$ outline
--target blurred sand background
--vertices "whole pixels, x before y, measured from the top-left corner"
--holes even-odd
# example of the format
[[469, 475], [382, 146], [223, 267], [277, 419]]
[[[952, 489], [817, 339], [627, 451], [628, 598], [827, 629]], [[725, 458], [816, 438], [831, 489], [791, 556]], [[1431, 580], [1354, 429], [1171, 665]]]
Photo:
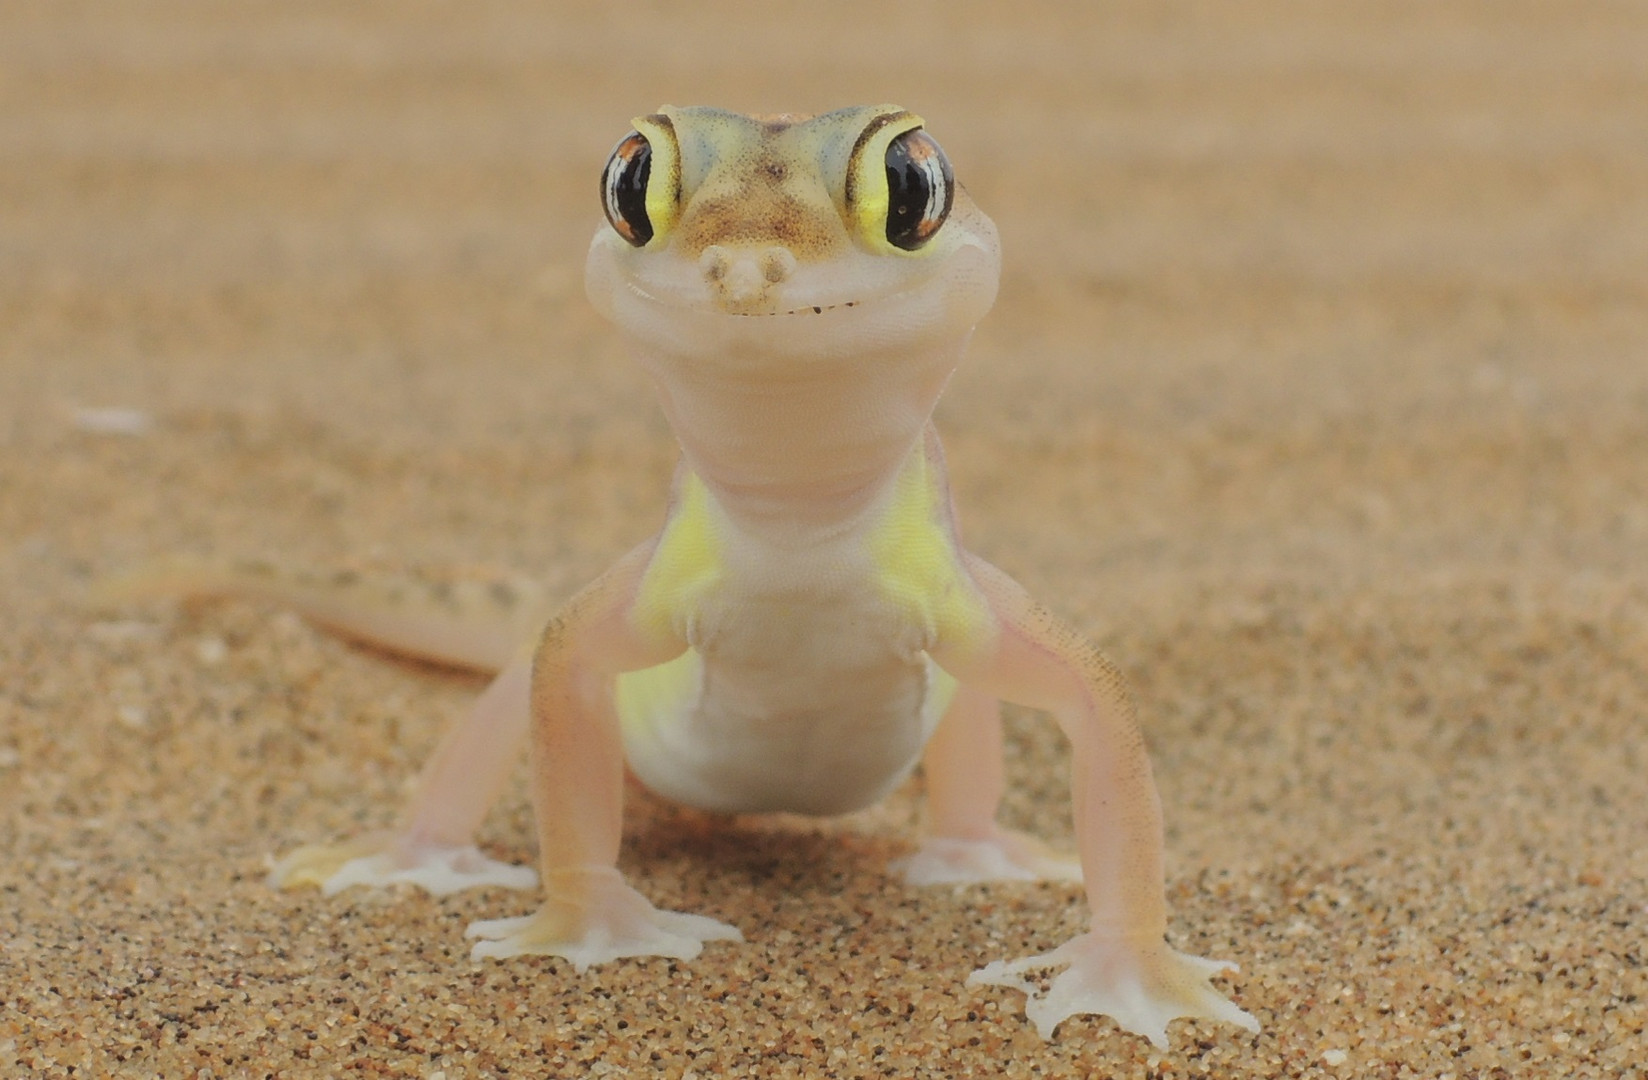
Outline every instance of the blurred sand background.
[[[830, 4], [224, 3], [5, 3], [0, 26], [0, 1076], [187, 1077], [1641, 1077], [1648, 1039], [1648, 6], [1583, 2]], [[685, 962], [625, 962], [577, 976], [556, 960], [470, 963], [462, 927], [532, 906], [519, 894], [274, 894], [261, 881], [267, 854], [389, 822], [406, 781], [478, 680], [378, 657], [255, 604], [90, 612], [76, 599], [88, 581], [156, 557], [277, 555], [305, 567], [515, 567], [567, 593], [656, 526], [674, 450], [645, 384], [583, 300], [580, 276], [604, 156], [634, 116], [665, 102], [798, 112], [887, 99], [920, 111], [1007, 245], [1003, 292], [940, 412], [969, 542], [1093, 633], [1135, 678], [1167, 812], [1172, 941], [1243, 966], [1226, 984], [1265, 1032], [1179, 1023], [1168, 1053], [1088, 1017], [1044, 1043], [1020, 1015], [1020, 995], [962, 985], [983, 961], [1056, 945], [1081, 924], [1077, 893], [1064, 885], [913, 891], [885, 871], [916, 835], [919, 779], [877, 810], [840, 823], [713, 822], [634, 795], [623, 864], [655, 901], [734, 921], [750, 940]], [[1014, 713], [1011, 821], [1069, 842], [1062, 745], [1050, 722]], [[503, 858], [532, 858], [529, 810], [517, 784], [482, 837]]]

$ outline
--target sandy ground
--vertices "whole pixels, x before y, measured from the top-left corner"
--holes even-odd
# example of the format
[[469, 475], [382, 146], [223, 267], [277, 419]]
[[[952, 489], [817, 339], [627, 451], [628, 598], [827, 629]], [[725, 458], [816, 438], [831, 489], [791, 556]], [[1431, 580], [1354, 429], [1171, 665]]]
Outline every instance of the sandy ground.
[[[1641, 1077], [1648, 1044], [1648, 430], [1648, 8], [1636, 3], [1116, 3], [1078, 19], [1076, 4], [738, 5], [426, 3], [5, 3], [0, 27], [0, 1075], [19, 1076]], [[686, 962], [625, 962], [577, 976], [556, 960], [472, 964], [460, 933], [469, 920], [527, 910], [519, 895], [277, 894], [262, 884], [268, 854], [389, 822], [407, 777], [480, 684], [469, 676], [388, 661], [251, 603], [91, 612], [76, 598], [90, 580], [162, 555], [277, 555], [304, 567], [518, 567], [566, 593], [656, 526], [673, 447], [645, 386], [583, 299], [579, 276], [601, 162], [631, 117], [666, 101], [802, 112], [882, 99], [920, 110], [1007, 243], [1005, 287], [940, 413], [970, 542], [1088, 629], [1135, 678], [1167, 812], [1173, 942], [1242, 964], [1227, 986], [1265, 1031], [1180, 1023], [1168, 1053], [1088, 1017], [1041, 1041], [1011, 993], [962, 985], [982, 961], [1056, 945], [1084, 918], [1065, 885], [914, 891], [886, 872], [917, 834], [919, 782], [847, 822], [714, 824], [640, 793], [631, 800], [623, 866], [656, 901], [734, 921], [750, 939]], [[1068, 842], [1064, 749], [1050, 722], [1014, 713], [1010, 820]], [[501, 857], [532, 857], [529, 812], [518, 781], [482, 838]]]

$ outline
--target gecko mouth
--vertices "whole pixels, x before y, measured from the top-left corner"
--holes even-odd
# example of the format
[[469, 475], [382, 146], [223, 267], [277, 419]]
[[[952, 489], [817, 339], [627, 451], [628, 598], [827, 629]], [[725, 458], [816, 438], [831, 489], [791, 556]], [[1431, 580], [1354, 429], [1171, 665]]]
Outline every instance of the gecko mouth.
[[858, 305], [859, 301], [853, 300], [829, 305], [815, 305], [786, 310], [778, 310], [767, 312], [743, 312], [731, 311], [726, 313], [743, 317], [789, 316], [811, 314], [822, 314], [827, 311], [845, 308], [852, 308]]
[[[820, 315], [832, 311], [873, 306], [870, 301], [855, 299], [818, 304], [804, 304], [791, 307], [775, 307], [770, 309], [740, 310], [710, 298], [705, 302], [684, 301], [651, 292], [632, 280], [626, 280], [622, 283], [631, 294], [644, 301], [662, 307], [680, 311], [745, 318], [761, 318]], [[920, 288], [925, 283], [923, 279], [906, 288], [880, 297], [879, 301], [888, 301]]]
[[[621, 323], [636, 318], [662, 339], [670, 334], [669, 319], [686, 319], [709, 331], [712, 325], [759, 327], [768, 338], [780, 325], [793, 327], [796, 348], [808, 349], [807, 339], [829, 328], [859, 328], [878, 337], [902, 337], [936, 321], [972, 323], [988, 309], [995, 293], [995, 252], [982, 242], [966, 242], [938, 258], [911, 261], [869, 257], [838, 259], [828, 266], [804, 263], [797, 267], [781, 265], [770, 275], [722, 273], [682, 260], [653, 267], [628, 265], [627, 253], [598, 242], [592, 250], [587, 275], [590, 297], [603, 313]], [[823, 319], [819, 323], [784, 322], [784, 317], [804, 320], [809, 316]]]
[[[886, 276], [874, 283], [869, 295], [848, 293], [848, 298], [841, 298], [841, 292], [827, 287], [815, 289], [793, 289], [789, 298], [778, 288], [745, 298], [720, 294], [713, 283], [707, 288], [650, 288], [628, 275], [618, 274], [623, 290], [640, 301], [666, 310], [708, 316], [747, 318], [807, 317], [851, 310], [867, 312], [894, 306], [935, 287], [945, 288], [943, 281], [951, 276], [944, 265], [934, 265], [925, 273]], [[819, 293], [818, 302], [810, 303], [803, 299], [808, 292]]]

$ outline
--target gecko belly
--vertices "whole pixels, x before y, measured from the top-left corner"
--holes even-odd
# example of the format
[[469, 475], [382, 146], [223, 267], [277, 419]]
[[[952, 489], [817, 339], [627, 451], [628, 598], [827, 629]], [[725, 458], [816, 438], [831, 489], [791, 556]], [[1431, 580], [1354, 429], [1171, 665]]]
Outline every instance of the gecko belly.
[[718, 812], [792, 812], [816, 815], [842, 814], [872, 805], [908, 776], [955, 689], [954, 680], [922, 655], [914, 662], [890, 661], [872, 668], [824, 673], [803, 668], [776, 679], [772, 670], [709, 661], [695, 649], [669, 663], [620, 677], [617, 697], [627, 763], [650, 790], [687, 805]]

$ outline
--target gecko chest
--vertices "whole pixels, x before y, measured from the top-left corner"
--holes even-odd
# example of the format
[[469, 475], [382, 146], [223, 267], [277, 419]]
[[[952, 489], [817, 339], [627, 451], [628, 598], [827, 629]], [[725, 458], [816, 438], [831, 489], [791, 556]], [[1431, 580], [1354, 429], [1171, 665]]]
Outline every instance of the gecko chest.
[[639, 592], [635, 610], [643, 626], [688, 644], [688, 652], [669, 664], [621, 678], [617, 695], [627, 755], [636, 774], [657, 791], [693, 805], [727, 811], [784, 810], [828, 814], [858, 809], [882, 797], [912, 769], [955, 687], [927, 656], [937, 641], [981, 632], [983, 603], [963, 568], [947, 514], [947, 497], [923, 447], [917, 446], [870, 504], [846, 524], [812, 533], [761, 531], [730, 515], [698, 477], [687, 474]]
[[700, 808], [732, 812], [785, 811], [819, 814], [843, 813], [874, 803], [900, 782], [914, 766], [953, 689], [953, 682], [927, 660], [899, 609], [865, 581], [865, 587], [828, 592], [806, 589], [708, 597], [696, 625], [692, 648], [674, 662], [621, 678], [618, 699], [627, 757], [638, 778], [659, 793]]

